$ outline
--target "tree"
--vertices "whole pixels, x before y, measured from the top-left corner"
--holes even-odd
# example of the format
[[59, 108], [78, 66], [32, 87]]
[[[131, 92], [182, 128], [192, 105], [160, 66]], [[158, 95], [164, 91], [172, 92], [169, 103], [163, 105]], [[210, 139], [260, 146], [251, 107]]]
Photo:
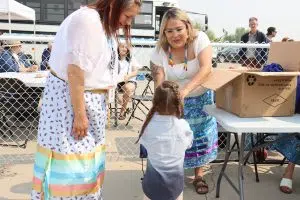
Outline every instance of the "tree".
[[215, 34], [212, 30], [208, 29], [206, 32], [207, 35], [210, 40], [210, 41], [215, 42], [217, 39]]
[[235, 34], [235, 40], [236, 42], [240, 42], [241, 40], [242, 35], [244, 35], [247, 31], [245, 28], [241, 27], [237, 28], [236, 27]]
[[241, 40], [242, 35], [244, 35], [247, 31], [246, 29], [242, 27], [238, 27], [238, 29], [237, 27], [234, 34], [227, 34], [227, 32], [223, 38], [223, 41], [230, 42], [240, 42]]
[[223, 41], [226, 42], [235, 42], [236, 40], [235, 35], [233, 34], [227, 34], [223, 37]]
[[201, 26], [202, 27], [201, 23], [197, 22], [193, 22], [193, 28], [199, 30], [201, 30]]

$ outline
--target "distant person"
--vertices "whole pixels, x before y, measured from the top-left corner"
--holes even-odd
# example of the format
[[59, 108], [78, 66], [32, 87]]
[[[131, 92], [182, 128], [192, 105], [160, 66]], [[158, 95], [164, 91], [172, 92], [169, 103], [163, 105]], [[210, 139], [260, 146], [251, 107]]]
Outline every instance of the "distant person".
[[[0, 52], [1, 54], [4, 50], [5, 49], [1, 46], [4, 44], [4, 41], [0, 40]], [[0, 31], [0, 36], [2, 36], [4, 32], [1, 30]]]
[[[4, 33], [4, 31], [0, 30], [0, 35], [1, 37]], [[4, 43], [1, 39], [0, 41], [0, 45], [1, 47]]]
[[7, 72], [33, 72], [38, 70], [38, 66], [36, 65], [31, 65], [25, 58], [21, 50], [22, 49], [22, 45], [20, 41], [11, 40], [9, 41], [5, 41], [7, 42], [3, 45], [4, 49], [0, 56], [0, 73]]
[[[272, 145], [271, 144], [271, 148], [276, 150], [282, 154], [288, 161], [288, 165], [286, 166], [285, 171], [280, 182], [279, 187], [279, 188], [281, 192], [289, 194], [293, 192], [292, 181], [293, 183], [293, 177], [295, 168], [295, 164], [300, 165], [300, 135], [296, 135], [291, 137], [283, 137], [280, 135], [278, 136], [282, 138]], [[285, 135], [283, 132], [283, 136]]]
[[131, 97], [134, 93], [136, 89], [137, 85], [137, 82], [136, 77], [138, 73], [139, 65], [135, 59], [131, 54], [130, 50], [126, 44], [121, 43], [118, 48], [119, 64], [119, 77], [120, 81], [117, 86], [118, 92], [119, 92], [123, 93], [123, 97], [121, 103], [122, 105], [119, 117], [119, 120], [123, 120], [127, 117], [126, 116], [127, 105]]
[[48, 65], [49, 60], [52, 48], [52, 42], [49, 42], [48, 45], [48, 47], [44, 49], [43, 53], [42, 54], [42, 58], [41, 67], [40, 65], [41, 70], [45, 70], [48, 69], [49, 66]]
[[267, 30], [267, 34], [266, 35], [269, 42], [272, 42], [274, 37], [276, 37], [277, 32], [275, 27], [269, 27]]
[[[271, 147], [279, 152], [289, 161], [281, 180], [279, 186], [279, 188], [281, 192], [289, 194], [293, 192], [293, 188], [292, 185], [295, 166], [296, 164], [300, 166], [300, 135], [286, 138], [283, 137], [274, 144]], [[296, 102], [296, 113], [300, 111], [300, 105], [298, 105], [300, 101], [300, 89], [299, 91], [300, 83], [300, 79], [298, 76], [298, 82]], [[282, 39], [282, 42], [290, 42], [294, 41], [294, 40], [287, 37], [286, 37]]]
[[193, 132], [188, 122], [183, 117], [183, 101], [179, 93], [179, 85], [174, 82], [168, 81], [164, 81], [156, 88], [153, 100], [153, 105], [142, 127], [139, 139], [140, 144], [147, 150], [148, 156], [147, 168], [145, 174], [142, 184], [142, 187], [145, 195], [144, 200], [183, 200], [184, 178], [184, 165], [185, 151], [193, 145]]
[[[261, 68], [262, 65], [264, 65], [267, 59], [267, 49], [257, 48], [242, 48], [239, 52], [239, 56], [241, 57], [241, 61], [243, 66], [247, 66], [257, 68]], [[246, 43], [268, 43], [268, 40], [265, 34], [261, 32], [257, 29], [258, 25], [258, 20], [256, 17], [253, 17], [249, 18], [249, 23], [250, 31], [242, 36], [241, 38], [241, 42]]]

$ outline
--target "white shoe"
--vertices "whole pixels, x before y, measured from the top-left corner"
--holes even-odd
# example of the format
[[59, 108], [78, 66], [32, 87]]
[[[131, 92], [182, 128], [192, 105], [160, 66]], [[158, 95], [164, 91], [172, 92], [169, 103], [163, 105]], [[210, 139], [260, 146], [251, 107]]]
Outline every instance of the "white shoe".
[[[293, 192], [292, 187], [292, 179], [284, 178], [283, 177], [280, 183], [280, 189], [283, 193], [290, 194]], [[283, 189], [284, 188], [286, 189]]]

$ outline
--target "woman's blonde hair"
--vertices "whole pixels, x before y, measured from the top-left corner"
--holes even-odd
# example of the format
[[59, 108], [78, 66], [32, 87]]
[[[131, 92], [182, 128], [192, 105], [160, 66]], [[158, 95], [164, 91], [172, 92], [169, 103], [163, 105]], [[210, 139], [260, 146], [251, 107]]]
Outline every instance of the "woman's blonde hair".
[[191, 44], [197, 36], [197, 31], [194, 29], [193, 28], [192, 23], [188, 16], [185, 12], [180, 9], [176, 8], [170, 8], [164, 15], [161, 24], [160, 29], [158, 45], [158, 48], [162, 48], [166, 51], [168, 50], [169, 44], [166, 37], [165, 33], [165, 29], [167, 25], [168, 21], [168, 20], [173, 19], [182, 21], [186, 26], [186, 27], [188, 34], [187, 44]]

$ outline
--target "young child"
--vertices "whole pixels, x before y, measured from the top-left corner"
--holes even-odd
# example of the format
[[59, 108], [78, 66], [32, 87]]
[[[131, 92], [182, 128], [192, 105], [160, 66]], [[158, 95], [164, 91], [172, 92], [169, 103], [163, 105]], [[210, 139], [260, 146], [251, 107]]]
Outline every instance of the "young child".
[[136, 77], [138, 73], [138, 71], [139, 65], [135, 59], [131, 56], [130, 51], [126, 44], [120, 43], [118, 48], [119, 62], [119, 81], [117, 88], [118, 92], [123, 92], [123, 97], [121, 101], [120, 99], [121, 106], [122, 104], [121, 109], [119, 117], [119, 120], [124, 120], [126, 117], [126, 113], [127, 105], [137, 86]]
[[153, 100], [153, 105], [142, 127], [138, 142], [144, 146], [148, 154], [147, 168], [145, 174], [142, 184], [143, 190], [145, 194], [145, 199], [158, 200], [183, 200], [184, 174], [183, 161], [184, 163], [185, 150], [191, 147], [193, 139], [193, 133], [188, 123], [182, 118], [183, 110], [182, 100], [179, 94], [179, 87], [176, 83], [169, 81], [164, 81], [161, 85], [156, 88]]

